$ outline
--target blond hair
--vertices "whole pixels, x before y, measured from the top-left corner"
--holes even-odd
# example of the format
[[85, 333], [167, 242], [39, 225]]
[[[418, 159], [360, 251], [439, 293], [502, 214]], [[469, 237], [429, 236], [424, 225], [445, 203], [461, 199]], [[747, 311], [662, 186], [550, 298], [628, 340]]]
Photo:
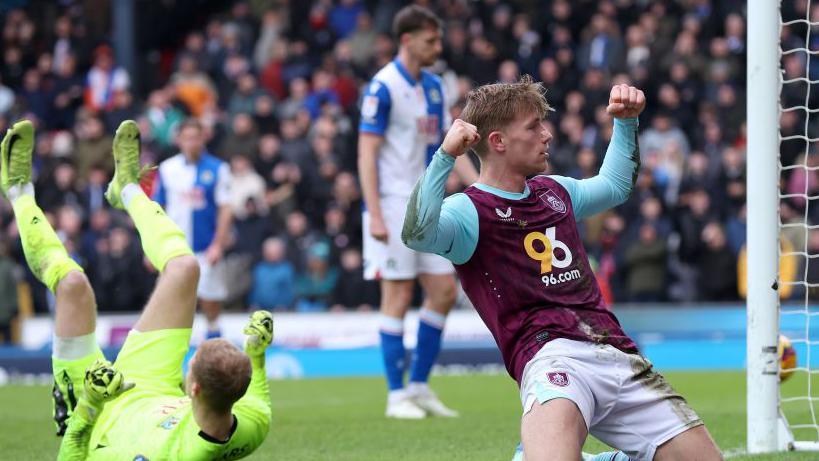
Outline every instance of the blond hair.
[[228, 341], [223, 339], [213, 339], [203, 342], [199, 347], [191, 368], [192, 377], [200, 386], [202, 399], [208, 407], [216, 411], [228, 411], [236, 401], [244, 395], [249, 385], [252, 373], [252, 369], [249, 357]]
[[549, 111], [553, 110], [546, 100], [545, 95], [545, 90], [541, 82], [535, 82], [530, 75], [523, 75], [517, 83], [500, 83], [484, 85], [469, 92], [466, 98], [466, 104], [461, 114], [461, 119], [476, 126], [481, 139], [474, 147], [475, 152], [481, 157], [487, 152], [487, 137], [491, 132], [503, 129], [521, 115], [535, 114], [543, 119]]

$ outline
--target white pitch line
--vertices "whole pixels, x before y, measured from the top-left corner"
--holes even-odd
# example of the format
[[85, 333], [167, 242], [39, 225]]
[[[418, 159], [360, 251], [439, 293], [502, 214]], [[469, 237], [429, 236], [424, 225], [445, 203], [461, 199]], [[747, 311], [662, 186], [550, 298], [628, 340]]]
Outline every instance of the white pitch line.
[[745, 448], [741, 447], [740, 448], [736, 448], [725, 450], [723, 451], [723, 455], [724, 459], [729, 459], [734, 458], [745, 455], [747, 454], [747, 450]]

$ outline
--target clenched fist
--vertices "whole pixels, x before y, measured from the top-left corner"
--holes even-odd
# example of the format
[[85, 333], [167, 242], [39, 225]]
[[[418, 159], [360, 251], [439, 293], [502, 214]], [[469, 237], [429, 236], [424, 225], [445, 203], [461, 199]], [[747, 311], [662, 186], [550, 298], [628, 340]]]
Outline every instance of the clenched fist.
[[632, 86], [621, 84], [613, 87], [610, 94], [609, 104], [606, 112], [616, 118], [635, 118], [642, 112], [646, 104], [644, 92]]
[[460, 119], [456, 119], [447, 133], [444, 139], [441, 148], [448, 154], [454, 157], [457, 157], [467, 152], [469, 148], [480, 141], [480, 135], [478, 134], [477, 127]]

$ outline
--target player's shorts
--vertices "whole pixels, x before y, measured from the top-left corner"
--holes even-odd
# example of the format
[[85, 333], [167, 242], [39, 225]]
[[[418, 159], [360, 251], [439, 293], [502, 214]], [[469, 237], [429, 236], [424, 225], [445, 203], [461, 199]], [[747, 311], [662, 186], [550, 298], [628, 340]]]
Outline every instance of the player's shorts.
[[541, 404], [556, 398], [566, 398], [575, 403], [581, 412], [590, 433], [603, 442], [624, 452], [633, 460], [652, 460], [658, 447], [684, 431], [703, 424], [698, 416], [660, 374], [654, 371], [649, 360], [638, 354], [628, 354], [608, 345], [602, 345], [565, 339], [557, 339], [547, 343], [525, 366], [521, 383], [521, 398], [524, 414], [528, 413], [536, 402]]
[[63, 360], [52, 356], [52, 368], [54, 379], [54, 384], [52, 389], [53, 409], [53, 415], [57, 428], [57, 435], [63, 435], [67, 427], [67, 421], [77, 404], [78, 400], [84, 396], [84, 380], [86, 369], [98, 359], [105, 359], [104, 355], [95, 342], [93, 351], [81, 358], [72, 360]]
[[439, 255], [417, 252], [405, 246], [401, 240], [401, 234], [408, 202], [408, 198], [394, 197], [381, 197], [381, 209], [388, 232], [388, 242], [384, 243], [373, 238], [369, 231], [370, 214], [365, 211], [363, 215], [363, 256], [364, 276], [365, 280], [405, 280], [414, 279], [420, 274], [454, 274], [454, 268], [451, 262]]
[[114, 368], [123, 373], [127, 381], [135, 383], [135, 388], [122, 396], [134, 393], [147, 392], [172, 395], [183, 393], [183, 381], [182, 365], [190, 346], [191, 328], [180, 328], [178, 329], [166, 329], [143, 332], [131, 330], [114, 364]]
[[[114, 364], [115, 368], [123, 373], [127, 381], [136, 384], [135, 388], [109, 403], [105, 407], [121, 406], [131, 400], [148, 394], [155, 395], [184, 395], [183, 384], [182, 363], [189, 350], [191, 329], [167, 329], [144, 332], [131, 331], [122, 347]], [[54, 417], [60, 435], [64, 434], [66, 421], [76, 406], [77, 402], [83, 395], [84, 378], [86, 369], [96, 360], [104, 358], [102, 351], [95, 344], [95, 350], [82, 358], [74, 360], [63, 360], [52, 357], [52, 365], [55, 382], [52, 393], [54, 401]]]
[[223, 258], [213, 265], [208, 262], [204, 252], [195, 253], [200, 267], [200, 277], [197, 289], [197, 294], [200, 299], [211, 301], [225, 301], [228, 295], [226, 266]]

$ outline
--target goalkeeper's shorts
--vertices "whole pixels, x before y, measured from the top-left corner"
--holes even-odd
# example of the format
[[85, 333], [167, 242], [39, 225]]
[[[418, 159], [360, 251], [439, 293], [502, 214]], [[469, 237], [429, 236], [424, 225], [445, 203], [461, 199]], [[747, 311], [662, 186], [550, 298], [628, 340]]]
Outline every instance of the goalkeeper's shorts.
[[182, 371], [182, 366], [184, 359], [190, 348], [191, 328], [181, 328], [179, 329], [166, 329], [143, 332], [131, 330], [114, 364], [114, 368], [123, 373], [126, 381], [135, 383], [135, 388], [122, 396], [123, 397], [132, 392], [140, 393], [144, 391], [163, 395], [184, 393], [183, 388], [184, 377]]
[[[154, 395], [184, 395], [182, 365], [190, 346], [191, 328], [157, 330], [146, 332], [131, 331], [128, 336], [114, 363], [114, 368], [123, 373], [126, 381], [135, 383], [136, 387], [115, 400], [136, 398], [147, 393]], [[63, 435], [69, 418], [79, 400], [83, 395], [84, 376], [86, 368], [99, 358], [105, 358], [102, 352], [97, 346], [94, 351], [88, 355], [76, 360], [63, 360], [52, 357], [53, 374], [55, 381], [52, 393], [54, 404], [54, 416], [58, 435]], [[111, 402], [106, 406], [113, 406], [115, 402]]]
[[61, 436], [65, 433], [68, 419], [76, 406], [78, 401], [84, 394], [84, 378], [86, 369], [98, 359], [104, 358], [103, 353], [95, 343], [94, 349], [91, 353], [81, 358], [72, 360], [63, 360], [52, 356], [52, 367], [54, 379], [54, 384], [52, 389], [53, 407], [53, 415], [57, 428], [57, 435]]

